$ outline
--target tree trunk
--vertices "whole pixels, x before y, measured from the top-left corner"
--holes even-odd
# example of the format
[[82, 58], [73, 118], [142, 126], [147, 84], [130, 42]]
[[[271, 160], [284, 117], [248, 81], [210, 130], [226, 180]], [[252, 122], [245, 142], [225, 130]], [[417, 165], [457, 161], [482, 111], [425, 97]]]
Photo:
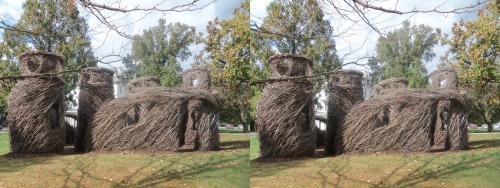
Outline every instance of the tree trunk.
[[246, 133], [248, 132], [248, 125], [245, 121], [243, 117], [242, 118], [241, 114], [244, 113], [246, 112], [242, 112], [242, 113], [241, 112], [239, 116], [238, 114], [238, 120], [240, 120], [240, 124], [243, 125], [243, 132]]
[[493, 132], [493, 127], [492, 123], [487, 123], [488, 129], [487, 131], [489, 132]]

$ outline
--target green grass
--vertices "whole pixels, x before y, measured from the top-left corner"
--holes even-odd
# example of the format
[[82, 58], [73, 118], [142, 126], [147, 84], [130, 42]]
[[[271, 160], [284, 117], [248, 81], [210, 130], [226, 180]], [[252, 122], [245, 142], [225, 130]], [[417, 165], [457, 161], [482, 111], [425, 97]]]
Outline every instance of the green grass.
[[4, 133], [0, 133], [0, 155], [3, 155], [9, 152], [9, 141], [8, 134]]
[[249, 187], [250, 170], [249, 157], [249, 143], [247, 135], [233, 135], [227, 134], [221, 135], [221, 151], [199, 152], [158, 152], [154, 153], [150, 152], [117, 153], [97, 152], [82, 154], [47, 155], [24, 157], [14, 157], [7, 155], [8, 151], [8, 136], [0, 133], [0, 187], [115, 187], [119, 186], [136, 187], [243, 187]]
[[256, 135], [252, 135], [254, 136], [250, 136], [250, 159], [252, 160], [258, 158], [259, 154], [259, 143], [258, 139]]
[[258, 141], [256, 137], [250, 137], [250, 151], [252, 172], [250, 181], [252, 186], [261, 187], [380, 187], [418, 187], [422, 186], [433, 187], [498, 187], [500, 180], [498, 176], [500, 172], [500, 134], [470, 134], [470, 150], [429, 153], [402, 154], [398, 153], [386, 154], [382, 153], [370, 154], [349, 154], [333, 157], [327, 157], [321, 156], [275, 160], [271, 159], [263, 160], [264, 159], [255, 160], [258, 156]]
[[[487, 130], [488, 129], [468, 129], [468, 132], [471, 133], [488, 133]], [[500, 132], [500, 130], [493, 130], [493, 133], [496, 133]]]
[[243, 130], [241, 129], [228, 129], [224, 127], [219, 127], [218, 130], [219, 128], [219, 133], [243, 133]]

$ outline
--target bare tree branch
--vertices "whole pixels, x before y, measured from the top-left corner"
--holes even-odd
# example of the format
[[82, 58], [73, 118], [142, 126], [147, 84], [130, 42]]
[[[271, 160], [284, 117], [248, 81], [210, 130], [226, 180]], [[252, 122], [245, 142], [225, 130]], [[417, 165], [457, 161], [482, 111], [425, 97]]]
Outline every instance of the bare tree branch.
[[[179, 12], [192, 11], [199, 10], [211, 4], [217, 0], [214, 0], [208, 3], [200, 5], [198, 4], [200, 0], [193, 0], [190, 2], [183, 4], [182, 4], [167, 8], [162, 8], [161, 5], [166, 2], [164, 0], [152, 7], [142, 8], [138, 6], [134, 7], [135, 8], [119, 7], [121, 6], [115, 7], [111, 5], [100, 4], [92, 2], [89, 0], [78, 0], [78, 1], [83, 7], [95, 10], [104, 10], [115, 11], [124, 13], [141, 11], [144, 12], [158, 11], [159, 12]], [[122, 1], [118, 1], [114, 3], [119, 5]]]

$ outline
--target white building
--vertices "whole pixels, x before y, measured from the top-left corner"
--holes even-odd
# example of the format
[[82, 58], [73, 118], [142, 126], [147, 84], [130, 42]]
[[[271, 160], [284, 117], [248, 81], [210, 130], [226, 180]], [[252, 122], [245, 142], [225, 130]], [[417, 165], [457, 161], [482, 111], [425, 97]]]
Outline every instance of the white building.
[[[326, 91], [326, 89], [322, 89], [319, 93], [316, 94], [316, 98], [318, 99], [318, 103], [315, 107], [315, 116], [318, 117], [318, 116], [324, 119], [327, 119], [328, 99], [328, 94]], [[364, 77], [362, 82], [363, 86], [364, 99], [367, 100], [371, 98], [373, 94], [372, 89], [369, 82], [368, 75], [367, 73], [364, 73]], [[315, 120], [315, 125], [321, 129], [322, 130], [326, 130], [326, 124], [318, 120]]]
[[[319, 116], [325, 119], [327, 118], [327, 111], [328, 107], [327, 105], [328, 97], [325, 89], [323, 89], [318, 93], [316, 95], [317, 100], [318, 98], [318, 104], [314, 106], [315, 112], [315, 116]], [[318, 120], [315, 120], [315, 125], [321, 129], [322, 130], [326, 130], [326, 124]]]
[[[116, 73], [113, 77], [113, 90], [115, 98], [119, 98], [124, 96], [126, 92], [126, 84], [123, 79], [120, 75], [116, 76]], [[66, 113], [71, 113], [77, 115], [79, 91], [80, 93], [79, 85], [77, 85], [77, 87], [73, 90], [70, 93], [71, 96], [66, 96], [66, 98], [73, 98], [73, 101], [66, 101], [66, 106], [67, 108]], [[76, 122], [73, 118], [65, 117], [65, 119], [70, 125], [75, 126], [76, 126]]]

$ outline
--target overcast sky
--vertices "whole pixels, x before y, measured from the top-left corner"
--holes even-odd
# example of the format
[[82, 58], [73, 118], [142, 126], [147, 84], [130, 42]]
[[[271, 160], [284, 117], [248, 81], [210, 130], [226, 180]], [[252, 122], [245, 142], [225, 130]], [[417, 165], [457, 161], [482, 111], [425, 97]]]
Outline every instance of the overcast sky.
[[[354, 25], [354, 27], [350, 27], [353, 23], [344, 19], [338, 19], [334, 20], [332, 16], [326, 16], [325, 18], [330, 20], [333, 28], [338, 32], [348, 31], [335, 39], [339, 57], [344, 57], [343, 62], [349, 62], [365, 56], [370, 56], [374, 54], [377, 40], [379, 35], [365, 24]], [[378, 26], [382, 27], [397, 24], [407, 19], [413, 24], [425, 24], [435, 28], [439, 28], [445, 33], [451, 34], [451, 28], [453, 24], [461, 19], [468, 20], [475, 19], [476, 13], [452, 14], [444, 14], [432, 13], [401, 16], [393, 14], [386, 14], [379, 15], [379, 11], [371, 11], [368, 16], [373, 17], [372, 23], [383, 22]], [[395, 6], [398, 10], [405, 10], [407, 11], [415, 9], [422, 10], [431, 10], [439, 6], [439, 10], [449, 10], [460, 7], [467, 6], [478, 2], [474, 0], [462, 0], [444, 1], [440, 0], [430, 1], [408, 1], [386, 0], [373, 5], [394, 9]], [[261, 23], [262, 18], [266, 16], [266, 7], [273, 0], [251, 0], [251, 22]], [[447, 51], [447, 47], [436, 46], [434, 49], [436, 56], [432, 61], [426, 64], [429, 73], [437, 68], [436, 66], [440, 63], [439, 58]], [[356, 67], [350, 66], [349, 68], [364, 70], [364, 67]], [[400, 28], [400, 24], [395, 27], [390, 29]], [[353, 10], [349, 7], [342, 7], [344, 8]], [[361, 63], [367, 63], [364, 59]], [[327, 7], [328, 11], [333, 9]], [[336, 5], [342, 5], [342, 3]]]
[[[162, 17], [166, 19], [167, 23], [181, 22], [196, 27], [197, 32], [203, 32], [206, 37], [206, 26], [208, 22], [214, 20], [216, 16], [221, 19], [227, 19], [231, 17], [233, 10], [241, 4], [242, 0], [218, 0], [200, 10], [188, 12], [168, 12], [164, 14], [160, 12], [154, 12], [146, 15], [146, 12], [135, 12], [127, 14], [105, 11], [101, 12], [106, 16], [112, 16], [107, 20], [117, 20], [114, 25], [128, 24], [120, 30], [130, 35], [140, 34], [145, 29], [157, 25], [158, 21]], [[122, 55], [130, 53], [131, 41], [120, 36], [106, 27], [94, 17], [80, 8], [80, 14], [88, 19], [89, 28], [91, 29], [90, 36], [95, 55], [98, 57], [102, 57], [108, 54], [116, 54], [118, 53]], [[138, 6], [142, 8], [152, 7], [163, 1], [165, 2], [157, 7], [163, 8], [167, 8], [193, 1], [191, 0], [172, 0], [168, 1], [160, 0], [149, 0], [145, 1], [131, 0], [121, 0], [120, 6], [130, 8]], [[17, 21], [22, 13], [22, 5], [24, 1], [0, 0], [0, 10], [3, 20], [7, 17]], [[203, 49], [203, 45], [194, 45], [189, 48], [194, 56]], [[118, 0], [92, 0], [93, 2], [110, 5]], [[188, 60], [181, 63], [183, 69], [189, 68], [193, 61], [191, 56]], [[201, 0], [196, 4], [201, 5], [206, 5], [214, 0]], [[122, 63], [113, 63], [113, 67], [120, 67]], [[127, 49], [123, 50], [123, 45], [127, 45]], [[114, 58], [110, 58], [106, 61], [112, 61]], [[111, 5], [116, 7], [116, 4]]]

